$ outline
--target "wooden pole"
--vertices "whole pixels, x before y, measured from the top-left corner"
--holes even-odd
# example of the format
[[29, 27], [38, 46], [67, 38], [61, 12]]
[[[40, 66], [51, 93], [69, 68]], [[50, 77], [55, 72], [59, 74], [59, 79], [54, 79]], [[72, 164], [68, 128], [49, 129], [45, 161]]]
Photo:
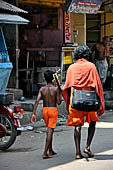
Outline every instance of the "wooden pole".
[[29, 62], [29, 51], [27, 51], [27, 70], [26, 75], [26, 79], [28, 79], [28, 74]]
[[[18, 70], [18, 63], [19, 53], [20, 51], [18, 46], [19, 40], [18, 33], [19, 35], [18, 25], [16, 25], [16, 88], [19, 88], [19, 82], [18, 75], [19, 77]], [[18, 0], [16, 0], [16, 6], [18, 6]]]

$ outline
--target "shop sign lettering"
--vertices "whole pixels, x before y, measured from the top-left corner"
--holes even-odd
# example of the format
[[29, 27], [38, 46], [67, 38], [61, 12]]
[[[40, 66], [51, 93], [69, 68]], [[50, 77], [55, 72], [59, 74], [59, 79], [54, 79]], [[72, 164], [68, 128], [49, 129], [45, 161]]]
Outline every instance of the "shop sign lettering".
[[70, 24], [70, 14], [69, 13], [65, 13], [65, 43], [70, 43], [71, 41], [71, 37]]
[[68, 12], [73, 13], [90, 13], [92, 14], [95, 13], [93, 14], [97, 13], [100, 8], [101, 4], [102, 4], [101, 0], [72, 0], [72, 1], [69, 7]]

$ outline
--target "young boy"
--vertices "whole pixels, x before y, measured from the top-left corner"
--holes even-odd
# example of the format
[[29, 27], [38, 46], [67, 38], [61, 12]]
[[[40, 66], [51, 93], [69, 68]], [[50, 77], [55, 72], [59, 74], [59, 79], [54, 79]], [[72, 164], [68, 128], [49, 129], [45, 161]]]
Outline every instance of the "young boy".
[[[55, 87], [52, 81], [53, 81], [54, 78], [53, 77], [54, 72], [49, 70], [47, 70], [44, 74], [45, 79], [47, 83], [45, 86], [40, 88], [36, 101], [34, 107], [32, 115], [32, 122], [36, 122], [36, 111], [38, 104], [41, 98], [42, 100], [43, 98], [43, 107], [42, 112], [43, 118], [45, 122], [47, 129], [47, 133], [45, 147], [42, 157], [44, 158], [42, 159], [47, 159], [51, 157], [56, 154], [53, 149], [52, 146], [52, 142], [54, 129], [56, 126], [58, 114], [58, 111], [56, 106], [57, 104], [60, 105], [61, 103], [61, 99], [60, 95], [61, 93], [61, 89], [59, 87]], [[49, 154], [48, 152], [49, 150]]]

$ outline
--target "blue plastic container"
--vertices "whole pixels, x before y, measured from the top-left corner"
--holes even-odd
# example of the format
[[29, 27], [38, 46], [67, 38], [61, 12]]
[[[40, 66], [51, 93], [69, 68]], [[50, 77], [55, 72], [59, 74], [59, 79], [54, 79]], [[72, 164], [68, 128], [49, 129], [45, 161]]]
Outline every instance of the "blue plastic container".
[[0, 63], [0, 93], [5, 93], [7, 85], [8, 85], [8, 83], [10, 76], [13, 66], [11, 62], [7, 62], [9, 63]]

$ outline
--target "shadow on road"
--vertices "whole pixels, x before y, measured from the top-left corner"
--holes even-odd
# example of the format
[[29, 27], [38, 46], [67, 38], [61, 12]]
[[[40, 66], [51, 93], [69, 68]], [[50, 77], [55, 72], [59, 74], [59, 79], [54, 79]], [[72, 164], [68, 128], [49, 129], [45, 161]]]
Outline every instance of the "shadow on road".
[[95, 155], [94, 159], [99, 160], [113, 160], [113, 154], [108, 155], [106, 154], [100, 155], [102, 154], [97, 154], [99, 155]]
[[[54, 156], [50, 159], [44, 160], [42, 158], [42, 154], [45, 141], [45, 133], [35, 133], [35, 131], [25, 132], [24, 133], [22, 137], [18, 139], [14, 146], [10, 149], [4, 152], [4, 151], [0, 152], [0, 162], [1, 166], [4, 166], [1, 164], [2, 162], [4, 156], [5, 158], [5, 155], [9, 158], [8, 163], [9, 169], [18, 167], [22, 170], [29, 170], [26, 168], [32, 169], [36, 169], [37, 165], [39, 166], [39, 170], [44, 170], [58, 168], [58, 166], [66, 165], [66, 164], [75, 162], [76, 163], [77, 163], [75, 157], [76, 156], [75, 152], [75, 148], [73, 136], [73, 128], [67, 127], [60, 127], [61, 129], [64, 128], [64, 132], [63, 130], [56, 129], [56, 132], [54, 136], [54, 144], [55, 150], [58, 154]], [[96, 132], [91, 146], [92, 153], [93, 151], [95, 155], [94, 158], [88, 158], [86, 154], [82, 153], [85, 157], [82, 162], [89, 162], [99, 160], [113, 160], [113, 128], [110, 128], [106, 126], [105, 128], [104, 126], [101, 128], [97, 126], [96, 128]], [[88, 127], [83, 127], [85, 128], [82, 128], [81, 151], [83, 152], [85, 146], [86, 144]], [[15, 160], [17, 159], [15, 155], [20, 155], [20, 156], [17, 161]], [[32, 158], [32, 162], [28, 160]], [[17, 162], [15, 165], [12, 162]], [[27, 162], [27, 165], [25, 165], [25, 162]]]

